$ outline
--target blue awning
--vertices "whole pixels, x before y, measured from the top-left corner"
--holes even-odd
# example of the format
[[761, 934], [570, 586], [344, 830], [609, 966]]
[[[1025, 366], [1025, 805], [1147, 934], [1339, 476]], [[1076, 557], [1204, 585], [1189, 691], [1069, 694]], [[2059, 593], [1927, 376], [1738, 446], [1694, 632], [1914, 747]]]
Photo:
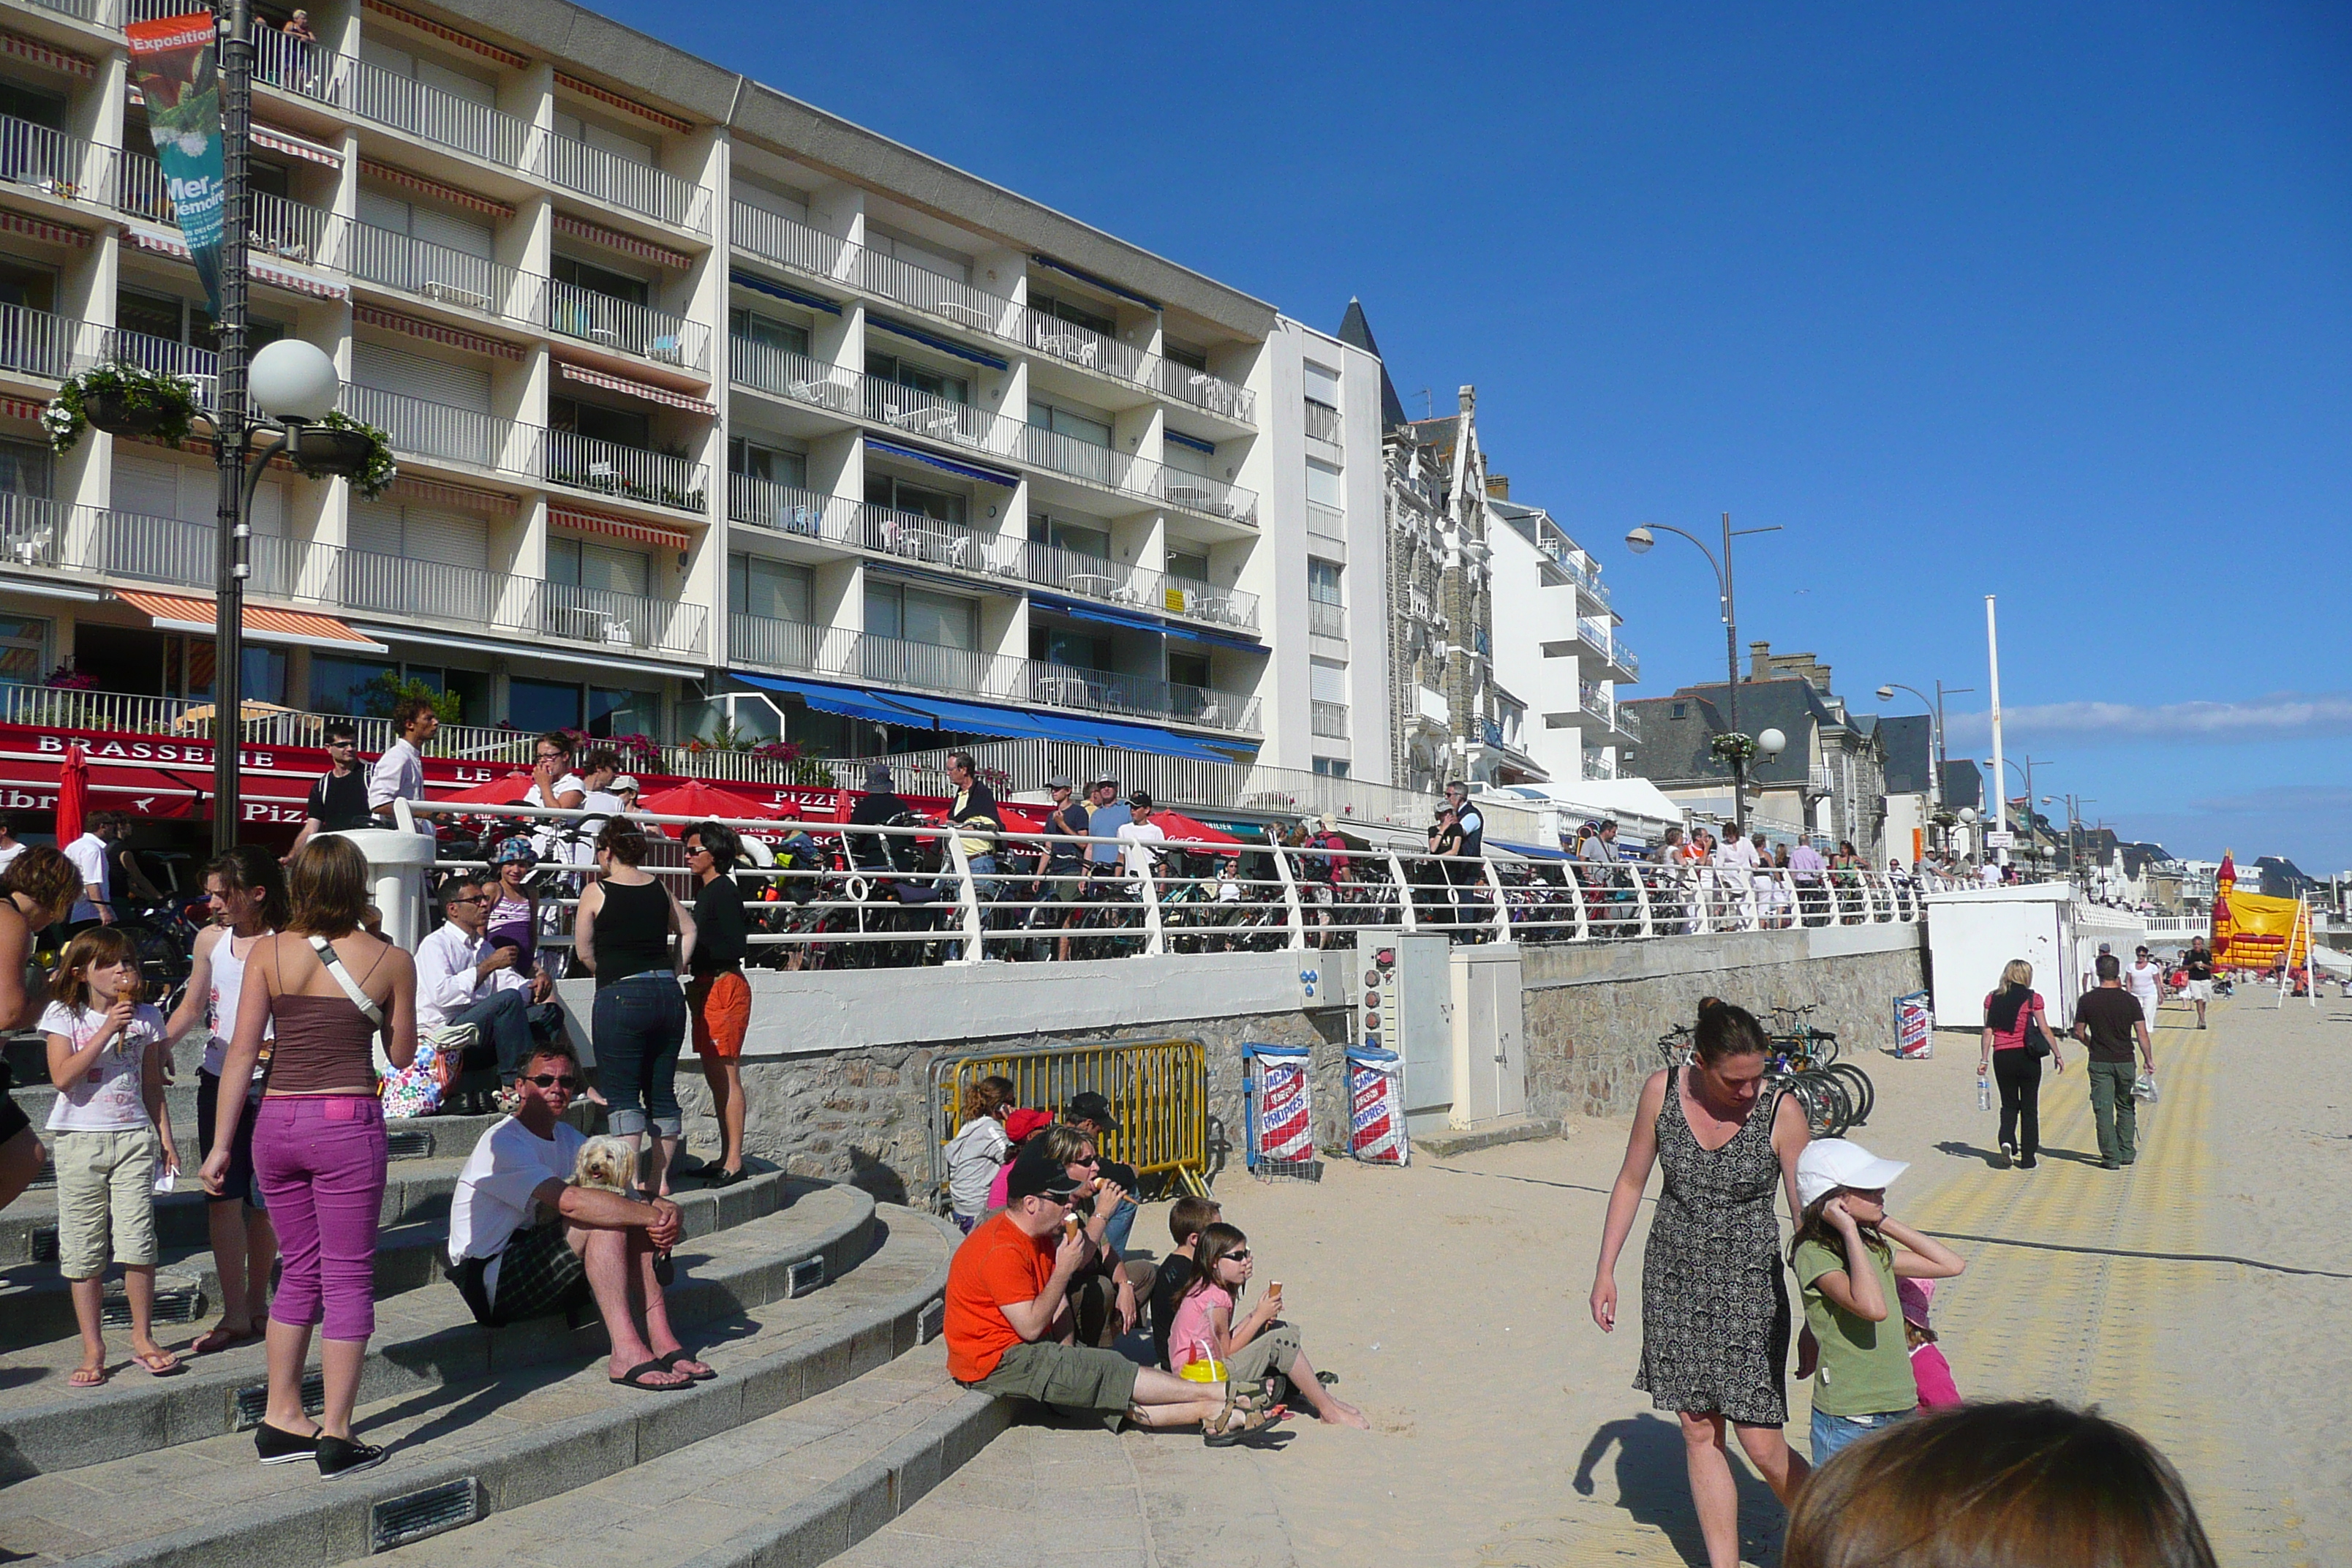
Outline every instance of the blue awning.
[[1565, 860], [1570, 858], [1558, 847], [1550, 848], [1496, 839], [1490, 841], [1494, 847], [1531, 858], [1557, 860]]
[[969, 703], [932, 696], [892, 693], [889, 701], [923, 711], [930, 717], [932, 729], [1009, 738], [1054, 739], [1055, 732], [1038, 721], [1034, 715], [1019, 709]]
[[1077, 279], [1097, 289], [1157, 312], [1163, 309], [1159, 302], [1111, 281], [1042, 253], [1033, 254], [1032, 259], [1039, 265]]
[[1217, 449], [1214, 444], [1174, 430], [1163, 429], [1163, 440], [1188, 448], [1204, 455], [1214, 456]]
[[1169, 637], [1259, 653], [1266, 651], [1262, 641], [1192, 626], [1173, 619], [1156, 618], [1150, 611], [1115, 608], [1087, 602], [1066, 599], [1032, 591], [1032, 605], [1076, 618], [1163, 634]]
[[1264, 654], [1268, 650], [1262, 641], [1246, 637], [1204, 629], [1171, 620], [1164, 628], [1171, 637], [1231, 647], [1248, 652]]
[[761, 674], [734, 671], [734, 679], [757, 689], [801, 697], [810, 707], [871, 721], [901, 726], [931, 726], [931, 716], [879, 693], [818, 681], [778, 678]]
[[798, 289], [736, 269], [729, 274], [731, 283], [796, 304], [837, 315], [843, 312], [840, 305], [821, 296]]
[[1020, 481], [1016, 477], [918, 448], [883, 440], [869, 436], [865, 438], [866, 449], [920, 463], [966, 478], [1006, 488], [1016, 488]]
[[1231, 763], [1233, 750], [1255, 750], [1255, 743], [1235, 739], [1220, 750], [1201, 738], [1148, 726], [1108, 720], [1087, 714], [1033, 711], [1029, 716], [1048, 729], [1052, 738], [1197, 760]]
[[1009, 369], [1006, 360], [965, 346], [919, 328], [869, 310], [866, 317], [867, 324], [942, 353], [1000, 371]]

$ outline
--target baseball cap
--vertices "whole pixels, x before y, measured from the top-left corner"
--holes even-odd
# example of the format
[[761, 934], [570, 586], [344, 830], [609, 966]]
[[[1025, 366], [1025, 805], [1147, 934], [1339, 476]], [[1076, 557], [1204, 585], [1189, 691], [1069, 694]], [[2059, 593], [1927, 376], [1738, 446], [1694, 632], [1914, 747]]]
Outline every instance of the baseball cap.
[[1106, 772], [1098, 773], [1089, 780], [1087, 788], [1091, 789], [1106, 785], [1117, 788], [1118, 782], [1117, 778]]
[[1066, 1115], [1073, 1121], [1083, 1119], [1108, 1131], [1119, 1131], [1120, 1123], [1112, 1114], [1106, 1098], [1098, 1092], [1086, 1091], [1074, 1096], [1068, 1103]]
[[610, 788], [612, 792], [616, 794], [640, 791], [642, 787], [639, 782], [635, 776], [624, 773], [616, 776], [612, 782]]
[[1909, 1168], [1907, 1163], [1881, 1159], [1851, 1140], [1823, 1139], [1808, 1143], [1799, 1158], [1796, 1175], [1800, 1202], [1808, 1207], [1837, 1189], [1875, 1190], [1885, 1188]]
[[1005, 1123], [1006, 1137], [1017, 1145], [1055, 1122], [1051, 1113], [1039, 1109], [1019, 1108], [1009, 1112]]
[[868, 791], [885, 790], [892, 787], [893, 780], [891, 770], [886, 765], [870, 765], [866, 773], [866, 787]]
[[1024, 1150], [1015, 1160], [1007, 1180], [1006, 1193], [1008, 1205], [1030, 1195], [1041, 1195], [1066, 1204], [1076, 1195], [1079, 1184], [1070, 1178], [1065, 1167], [1046, 1157], [1041, 1147]]
[[1153, 800], [1149, 793], [1139, 789], [1129, 794], [1126, 798], [1126, 804], [1132, 807], [1137, 807], [1148, 810], [1153, 806]]
[[1068, 775], [1056, 773], [1045, 781], [1045, 787], [1050, 790], [1073, 788], [1072, 780]]

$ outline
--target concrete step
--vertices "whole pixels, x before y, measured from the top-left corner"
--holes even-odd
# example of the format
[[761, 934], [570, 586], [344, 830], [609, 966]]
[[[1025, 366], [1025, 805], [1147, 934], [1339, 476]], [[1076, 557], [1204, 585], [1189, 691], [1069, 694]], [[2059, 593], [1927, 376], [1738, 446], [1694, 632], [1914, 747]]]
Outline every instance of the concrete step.
[[583, 1508], [597, 1505], [609, 1480], [663, 1455], [740, 1428], [888, 1364], [934, 1336], [953, 1235], [934, 1218], [891, 1205], [877, 1215], [886, 1238], [869, 1258], [836, 1283], [809, 1297], [772, 1302], [733, 1321], [724, 1334], [688, 1336], [721, 1375], [685, 1392], [646, 1392], [611, 1385], [603, 1357], [582, 1366], [499, 1367], [478, 1381], [384, 1394], [367, 1390], [355, 1424], [363, 1437], [394, 1448], [383, 1466], [328, 1485], [309, 1467], [257, 1465], [248, 1436], [233, 1433], [58, 1475], [36, 1476], [0, 1491], [0, 1552], [6, 1561], [50, 1565], [73, 1561], [96, 1568], [248, 1568], [255, 1563], [339, 1564], [402, 1543], [402, 1530], [451, 1529], [568, 1493]]
[[[467, 1153], [486, 1129], [499, 1119], [499, 1114], [449, 1114], [423, 1118], [392, 1118], [385, 1124], [394, 1159]], [[184, 1158], [193, 1166], [201, 1163], [196, 1148], [196, 1087], [192, 1068], [165, 1089], [165, 1101]], [[46, 1147], [52, 1136], [47, 1130], [47, 1119], [58, 1094], [43, 1069], [39, 1082], [28, 1083], [21, 1075], [10, 1095], [28, 1117]], [[604, 1131], [604, 1108], [584, 1100], [573, 1104], [566, 1118], [586, 1132]]]
[[981, 1451], [1005, 1426], [1006, 1402], [962, 1390], [947, 1376], [943, 1342], [933, 1342], [840, 1386], [755, 1421], [656, 1457], [594, 1488], [592, 1503], [565, 1493], [393, 1550], [381, 1560], [398, 1568], [473, 1568], [484, 1563], [594, 1563], [598, 1568], [751, 1568], [755, 1564], [822, 1563], [891, 1521]]
[[[83, 1467], [240, 1430], [254, 1419], [253, 1394], [266, 1380], [262, 1346], [252, 1343], [196, 1361], [185, 1373], [159, 1380], [127, 1363], [127, 1335], [113, 1330], [109, 1348], [121, 1357], [113, 1381], [98, 1390], [73, 1390], [66, 1380], [79, 1358], [79, 1339], [70, 1334], [0, 1356], [0, 1487], [19, 1477]], [[856, 1267], [874, 1240], [874, 1200], [858, 1190], [770, 1176], [687, 1203], [689, 1238], [675, 1251], [680, 1280], [669, 1294], [674, 1323], [708, 1323], [809, 1289]], [[439, 1274], [440, 1227], [418, 1227], [435, 1232], [407, 1252], [418, 1271], [418, 1287], [381, 1300], [362, 1381], [366, 1397], [431, 1389], [483, 1377], [494, 1367], [534, 1365], [596, 1353], [605, 1341], [594, 1318], [577, 1330], [552, 1317], [487, 1331], [475, 1323], [457, 1291]], [[164, 1346], [185, 1353], [193, 1328], [158, 1335]]]

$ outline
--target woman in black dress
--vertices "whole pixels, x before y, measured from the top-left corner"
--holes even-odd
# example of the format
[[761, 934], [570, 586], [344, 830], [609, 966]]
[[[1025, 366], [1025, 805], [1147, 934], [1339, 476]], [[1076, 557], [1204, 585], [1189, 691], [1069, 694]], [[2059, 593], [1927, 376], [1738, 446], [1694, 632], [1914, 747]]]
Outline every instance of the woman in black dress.
[[1738, 1568], [1739, 1547], [1737, 1492], [1725, 1442], [1728, 1421], [1743, 1450], [1785, 1506], [1809, 1473], [1809, 1465], [1786, 1444], [1787, 1403], [1783, 1375], [1791, 1321], [1774, 1208], [1775, 1190], [1786, 1190], [1795, 1214], [1795, 1162], [1808, 1141], [1806, 1122], [1796, 1100], [1764, 1087], [1768, 1041], [1750, 1013], [1711, 998], [1702, 1002], [1691, 1063], [1653, 1073], [1641, 1092], [1625, 1159], [1611, 1195], [1590, 1309], [1603, 1331], [1613, 1331], [1617, 1302], [1614, 1266], [1631, 1231], [1654, 1163], [1664, 1173], [1643, 1264], [1642, 1365], [1633, 1385], [1679, 1416], [1692, 1491], [1712, 1568]]

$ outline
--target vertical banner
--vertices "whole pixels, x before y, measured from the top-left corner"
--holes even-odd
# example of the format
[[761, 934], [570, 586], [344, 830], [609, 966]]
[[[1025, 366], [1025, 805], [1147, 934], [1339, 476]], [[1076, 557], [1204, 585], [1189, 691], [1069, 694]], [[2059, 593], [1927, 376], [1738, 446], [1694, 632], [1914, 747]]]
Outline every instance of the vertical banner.
[[226, 200], [220, 89], [214, 14], [206, 11], [131, 24], [125, 28], [131, 65], [145, 100], [151, 132], [173, 210], [204, 287], [215, 321], [221, 313], [220, 256], [225, 236]]
[[1402, 1166], [1410, 1163], [1410, 1152], [1402, 1105], [1402, 1058], [1391, 1051], [1351, 1047], [1347, 1053], [1351, 1105], [1350, 1152], [1359, 1162]]
[[1893, 1003], [1895, 1037], [1895, 1054], [1899, 1059], [1929, 1059], [1933, 1054], [1933, 1034], [1928, 991], [1919, 991], [1897, 996]]
[[1251, 1069], [1248, 1089], [1246, 1157], [1249, 1167], [1306, 1165], [1315, 1159], [1307, 1048], [1253, 1043], [1244, 1047], [1244, 1058]]

